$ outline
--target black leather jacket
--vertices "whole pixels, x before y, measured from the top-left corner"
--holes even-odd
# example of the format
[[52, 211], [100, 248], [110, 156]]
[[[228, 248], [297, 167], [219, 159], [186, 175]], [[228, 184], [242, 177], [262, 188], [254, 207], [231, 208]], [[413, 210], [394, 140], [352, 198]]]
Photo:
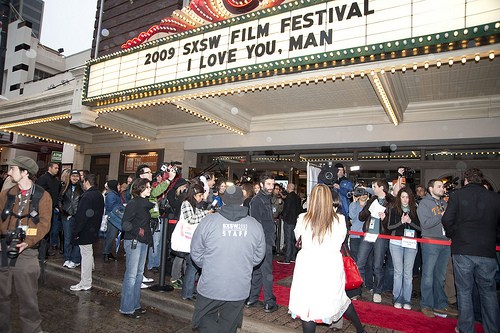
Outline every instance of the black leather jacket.
[[63, 217], [74, 216], [77, 210], [80, 197], [83, 192], [79, 184], [77, 184], [74, 191], [72, 190], [72, 186], [70, 185], [65, 193], [61, 193], [59, 197], [59, 207]]

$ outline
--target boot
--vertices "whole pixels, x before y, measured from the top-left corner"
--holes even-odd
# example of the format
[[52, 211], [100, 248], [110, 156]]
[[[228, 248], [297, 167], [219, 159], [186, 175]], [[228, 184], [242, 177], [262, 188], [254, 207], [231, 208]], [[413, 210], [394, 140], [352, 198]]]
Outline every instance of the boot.
[[115, 256], [111, 253], [108, 254], [109, 259], [116, 260], [117, 260]]

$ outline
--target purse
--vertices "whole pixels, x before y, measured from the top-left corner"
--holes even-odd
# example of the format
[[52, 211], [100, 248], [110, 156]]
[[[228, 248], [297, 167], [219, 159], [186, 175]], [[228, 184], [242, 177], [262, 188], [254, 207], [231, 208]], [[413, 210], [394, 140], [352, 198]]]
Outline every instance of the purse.
[[199, 224], [191, 224], [186, 221], [183, 217], [182, 213], [181, 213], [178, 221], [172, 233], [171, 242], [171, 246], [172, 250], [186, 253], [190, 253], [190, 246], [193, 235], [198, 225]]
[[357, 266], [354, 260], [349, 254], [344, 244], [343, 247], [345, 253], [341, 250], [343, 258], [345, 277], [345, 290], [351, 290], [359, 288], [362, 285], [363, 281], [361, 277]]

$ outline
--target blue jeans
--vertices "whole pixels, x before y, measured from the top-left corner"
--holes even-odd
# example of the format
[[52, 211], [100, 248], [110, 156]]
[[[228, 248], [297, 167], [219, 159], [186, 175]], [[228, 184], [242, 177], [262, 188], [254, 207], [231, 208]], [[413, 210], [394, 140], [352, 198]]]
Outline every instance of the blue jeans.
[[361, 278], [366, 281], [372, 277], [366, 276], [365, 278], [365, 267], [367, 263], [370, 253], [373, 252], [374, 278], [374, 293], [381, 294], [384, 282], [384, 275], [383, 266], [385, 258], [385, 255], [388, 249], [388, 239], [377, 238], [376, 242], [372, 243], [373, 242], [362, 241], [359, 248], [358, 257], [358, 267]]
[[394, 301], [396, 303], [411, 305], [411, 296], [413, 287], [412, 282], [413, 267], [415, 259], [417, 253], [417, 249], [405, 248], [395, 242], [397, 242], [401, 243], [401, 241], [391, 242], [389, 246], [392, 257], [394, 269], [394, 285], [393, 289]]
[[68, 260], [76, 263], [80, 263], [81, 259], [80, 246], [71, 244], [72, 233], [74, 225], [74, 217], [69, 218], [62, 218], [62, 224], [64, 236], [64, 251], [63, 255], [66, 262]]
[[384, 281], [382, 291], [392, 291], [394, 286], [394, 270], [393, 259], [390, 251], [388, 247], [388, 249], [386, 253], [386, 257], [384, 271], [384, 278], [383, 276]]
[[289, 224], [285, 222], [283, 224], [284, 232], [285, 250], [284, 261], [288, 261], [295, 260], [296, 258], [297, 253], [297, 249], [295, 246], [296, 240], [295, 242], [294, 230], [296, 225], [294, 224]]
[[191, 259], [190, 255], [188, 255], [186, 259], [186, 268], [183, 281], [181, 295], [184, 299], [192, 297], [194, 293], [195, 281], [196, 277], [197, 269]]
[[446, 245], [442, 245], [425, 243], [421, 243], [422, 259], [423, 262], [422, 267], [421, 290], [422, 298], [420, 304], [422, 308], [443, 309], [448, 306], [447, 299], [444, 289], [444, 283], [448, 264], [451, 254], [450, 246]]
[[119, 230], [114, 226], [110, 223], [108, 221], [107, 226], [106, 236], [105, 243], [103, 249], [103, 254], [110, 254], [115, 251], [113, 251], [113, 247], [114, 241], [117, 237], [118, 233]]
[[[373, 254], [373, 250], [369, 255], [367, 261], [367, 262], [364, 268], [365, 272], [365, 276], [369, 276], [372, 277], [371, 279], [364, 280], [365, 286], [367, 290], [369, 290], [373, 289]], [[351, 237], [349, 241], [350, 254], [351, 256], [355, 261], [358, 266], [359, 248], [362, 241], [362, 238], [353, 238]]]
[[126, 254], [126, 269], [123, 282], [120, 308], [120, 312], [126, 314], [131, 314], [140, 308], [140, 301], [141, 287], [144, 269], [147, 253], [148, 245], [144, 243], [138, 242], [136, 249], [131, 249], [132, 240], [124, 240], [124, 246]]
[[149, 253], [148, 258], [147, 269], [150, 270], [154, 267], [159, 267], [161, 262], [161, 254], [163, 229], [164, 225], [164, 220], [163, 218], [159, 218], [160, 222], [159, 221], [159, 226], [160, 230], [158, 231], [153, 232], [153, 246], [149, 248]]
[[461, 333], [475, 332], [474, 323], [474, 316], [472, 294], [473, 285], [476, 283], [480, 295], [481, 305], [481, 315], [484, 329], [486, 333], [490, 333], [499, 332], [500, 327], [499, 320], [500, 316], [496, 288], [495, 276], [497, 263], [495, 258], [490, 258], [477, 256], [453, 254], [453, 259], [456, 289], [457, 289], [458, 319], [457, 327]]
[[59, 242], [59, 233], [61, 226], [60, 213], [57, 214], [56, 215], [54, 211], [52, 215], [51, 228], [51, 240], [50, 245], [54, 247], [58, 246]]

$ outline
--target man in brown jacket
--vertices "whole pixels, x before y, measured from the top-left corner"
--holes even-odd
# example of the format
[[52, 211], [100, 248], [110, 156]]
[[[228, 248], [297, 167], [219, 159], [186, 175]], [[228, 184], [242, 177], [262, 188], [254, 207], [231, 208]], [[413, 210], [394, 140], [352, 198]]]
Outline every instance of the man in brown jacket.
[[34, 175], [38, 172], [38, 167], [35, 161], [27, 157], [20, 156], [9, 162], [8, 174], [15, 186], [0, 192], [0, 208], [1, 212], [0, 227], [1, 240], [0, 295], [0, 322], [4, 330], [11, 332], [11, 323], [10, 319], [11, 309], [10, 301], [12, 288], [12, 277], [16, 283], [16, 290], [19, 301], [19, 312], [24, 326], [23, 332], [41, 332], [41, 317], [39, 312], [37, 295], [40, 272], [37, 246], [50, 229], [50, 222], [52, 210], [52, 200], [49, 194], [33, 182]]

